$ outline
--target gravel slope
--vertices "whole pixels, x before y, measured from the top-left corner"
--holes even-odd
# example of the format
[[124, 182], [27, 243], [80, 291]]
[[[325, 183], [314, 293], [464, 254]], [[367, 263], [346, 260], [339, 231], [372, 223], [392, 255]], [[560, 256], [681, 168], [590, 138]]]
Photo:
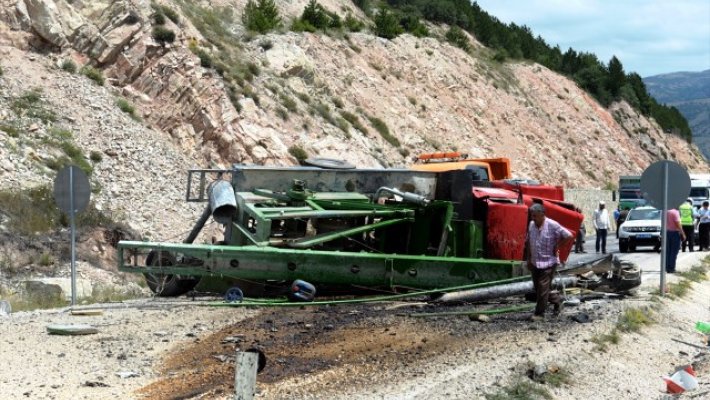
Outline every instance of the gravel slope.
[[[197, 341], [203, 336], [223, 325], [237, 322], [251, 313], [247, 311], [197, 307], [187, 302], [143, 300], [119, 305], [107, 305], [100, 316], [75, 316], [64, 310], [56, 310], [14, 313], [0, 319], [0, 353], [4, 366], [0, 379], [0, 399], [128, 399], [133, 398], [133, 391], [143, 386], [156, 376], [153, 369], [156, 363], [165, 352], [185, 344]], [[99, 334], [82, 336], [67, 336], [49, 335], [45, 327], [50, 324], [90, 324], [98, 328]]]

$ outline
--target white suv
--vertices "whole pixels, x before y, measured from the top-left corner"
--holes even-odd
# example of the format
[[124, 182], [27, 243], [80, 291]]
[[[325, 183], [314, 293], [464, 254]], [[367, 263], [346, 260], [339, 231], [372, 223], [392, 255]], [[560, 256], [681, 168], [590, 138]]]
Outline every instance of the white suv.
[[625, 220], [621, 225], [619, 231], [619, 248], [620, 252], [635, 251], [638, 246], [653, 246], [656, 251], [661, 248], [661, 210], [648, 206], [644, 206], [630, 210]]

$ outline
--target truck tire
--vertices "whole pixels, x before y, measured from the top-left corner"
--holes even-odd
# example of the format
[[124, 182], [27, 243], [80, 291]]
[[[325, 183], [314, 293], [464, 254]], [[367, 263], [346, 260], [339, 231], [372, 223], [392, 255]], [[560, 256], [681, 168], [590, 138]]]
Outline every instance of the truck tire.
[[628, 243], [624, 242], [619, 242], [619, 250], [621, 253], [625, 253], [628, 252], [629, 247]]
[[[146, 283], [153, 293], [160, 297], [175, 297], [186, 293], [193, 289], [199, 282], [199, 278], [189, 277], [181, 277], [177, 275], [153, 273], [144, 273]], [[175, 265], [176, 261], [174, 256], [166, 251], [158, 252], [154, 250], [149, 253], [146, 261], [146, 265], [159, 265], [168, 266]]]

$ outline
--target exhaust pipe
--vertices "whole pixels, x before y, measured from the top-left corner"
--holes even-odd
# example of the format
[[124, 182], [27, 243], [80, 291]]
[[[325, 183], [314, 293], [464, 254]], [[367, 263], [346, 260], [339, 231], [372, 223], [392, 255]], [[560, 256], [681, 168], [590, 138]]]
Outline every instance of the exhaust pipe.
[[381, 187], [375, 192], [374, 199], [375, 204], [380, 196], [382, 192], [387, 192], [400, 197], [405, 201], [411, 203], [422, 206], [426, 206], [431, 202], [425, 197], [414, 193], [408, 192], [403, 192], [399, 190], [393, 188], [385, 187]]
[[229, 181], [220, 180], [212, 183], [209, 189], [209, 204], [214, 220], [219, 223], [225, 225], [229, 224], [237, 211], [236, 200], [233, 188]]
[[236, 201], [233, 189], [230, 183], [223, 180], [212, 182], [208, 188], [209, 198], [209, 204], [204, 210], [200, 217], [183, 243], [193, 243], [209, 218], [210, 214], [219, 224], [228, 224], [236, 213]]
[[[534, 289], [532, 281], [525, 281], [477, 289], [446, 293], [432, 301], [436, 303], [446, 303], [469, 302], [481, 301], [523, 294], [534, 291]], [[578, 280], [576, 276], [564, 276], [553, 279], [552, 288], [558, 289], [563, 287], [570, 287], [575, 286]]]

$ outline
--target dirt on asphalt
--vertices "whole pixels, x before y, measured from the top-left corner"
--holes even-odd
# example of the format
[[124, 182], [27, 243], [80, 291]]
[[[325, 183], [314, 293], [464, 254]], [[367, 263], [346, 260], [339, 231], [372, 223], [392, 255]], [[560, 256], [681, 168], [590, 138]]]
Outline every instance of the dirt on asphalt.
[[[301, 396], [324, 389], [318, 384], [309, 384], [306, 391], [283, 392], [278, 388], [283, 381], [300, 376], [311, 376], [331, 370], [341, 370], [345, 373], [322, 383], [326, 386], [337, 386], [339, 380], [344, 383], [373, 366], [384, 369], [412, 364], [417, 360], [430, 358], [453, 350], [468, 347], [477, 342], [482, 345], [495, 340], [495, 336], [516, 328], [527, 329], [527, 312], [498, 317], [494, 325], [471, 321], [466, 316], [442, 319], [410, 318], [406, 314], [424, 312], [420, 307], [407, 307], [406, 302], [393, 309], [383, 306], [361, 305], [272, 309], [228, 327], [184, 347], [166, 357], [160, 368], [162, 378], [137, 392], [150, 399], [212, 398], [234, 393], [234, 356], [236, 351], [254, 348], [261, 350], [267, 357], [267, 366], [258, 376], [260, 390], [268, 399], [270, 395], [278, 397]], [[560, 317], [545, 335], [553, 335], [574, 322]], [[426, 307], [426, 312], [472, 310], [472, 306], [450, 307]], [[476, 306], [479, 310], [503, 305], [496, 303]]]

